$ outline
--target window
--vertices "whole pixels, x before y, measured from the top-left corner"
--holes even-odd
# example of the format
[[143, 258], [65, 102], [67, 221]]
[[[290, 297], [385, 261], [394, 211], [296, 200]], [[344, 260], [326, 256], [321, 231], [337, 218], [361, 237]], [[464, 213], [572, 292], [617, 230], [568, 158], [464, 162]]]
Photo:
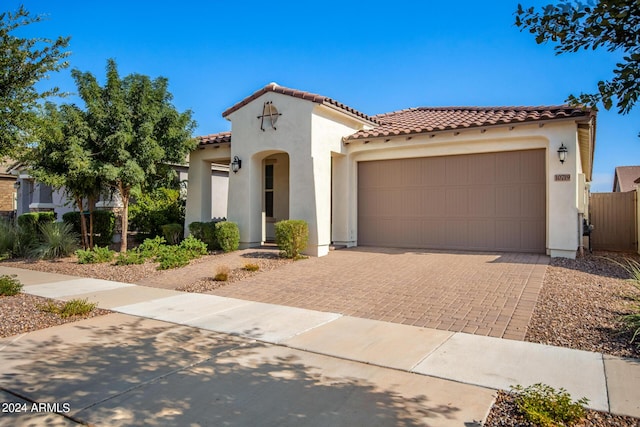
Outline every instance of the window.
[[274, 215], [273, 191], [274, 183], [274, 164], [265, 165], [265, 216], [272, 218]]

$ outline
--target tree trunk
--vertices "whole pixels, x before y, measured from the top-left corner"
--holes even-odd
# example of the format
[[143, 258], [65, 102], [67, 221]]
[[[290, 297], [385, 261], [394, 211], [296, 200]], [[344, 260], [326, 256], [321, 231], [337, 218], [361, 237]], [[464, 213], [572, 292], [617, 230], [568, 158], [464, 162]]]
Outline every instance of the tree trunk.
[[82, 196], [76, 196], [76, 204], [80, 212], [80, 219], [81, 237], [82, 245], [85, 250], [89, 248], [87, 236], [87, 229], [86, 222], [85, 218], [83, 214], [83, 200]]
[[89, 221], [89, 247], [92, 248], [94, 247], [94, 233], [93, 229], [94, 221], [93, 213], [95, 204], [95, 198], [91, 196], [88, 199]]
[[122, 198], [123, 207], [121, 217], [121, 232], [122, 234], [121, 239], [121, 243], [120, 252], [127, 252], [128, 228], [128, 215], [129, 193], [129, 188], [125, 189], [123, 185], [119, 183], [118, 189]]

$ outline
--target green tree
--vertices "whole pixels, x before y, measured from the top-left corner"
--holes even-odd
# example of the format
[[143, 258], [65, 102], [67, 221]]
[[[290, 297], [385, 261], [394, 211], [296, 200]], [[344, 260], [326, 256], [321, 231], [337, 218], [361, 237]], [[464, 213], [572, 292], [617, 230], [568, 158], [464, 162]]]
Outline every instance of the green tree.
[[106, 183], [119, 192], [123, 203], [121, 253], [126, 251], [128, 224], [128, 205], [133, 190], [158, 177], [162, 170], [161, 165], [168, 163], [184, 164], [187, 154], [197, 145], [191, 134], [196, 125], [191, 116], [191, 111], [179, 113], [171, 103], [172, 97], [168, 90], [168, 79], [160, 77], [153, 80], [146, 76], [135, 73], [120, 79], [115, 61], [111, 59], [107, 63], [107, 79], [103, 88], [91, 73], [73, 70], [72, 75], [75, 80], [80, 96], [86, 105], [87, 121], [97, 147], [96, 159], [102, 164], [100, 174], [105, 177]]
[[39, 102], [51, 96], [60, 94], [59, 88], [55, 87], [44, 90], [38, 90], [35, 84], [47, 77], [52, 72], [58, 71], [69, 66], [65, 59], [70, 53], [66, 51], [70, 38], [60, 37], [55, 40], [44, 38], [22, 38], [13, 34], [21, 27], [42, 21], [42, 16], [33, 17], [24, 7], [20, 7], [15, 13], [5, 12], [0, 15], [0, 157], [14, 155], [32, 139], [37, 121], [37, 109]]
[[619, 52], [623, 54], [622, 62], [617, 63], [613, 71], [613, 79], [598, 82], [598, 93], [582, 93], [578, 96], [569, 95], [568, 102], [587, 105], [594, 107], [600, 103], [608, 110], [615, 104], [619, 113], [626, 114], [633, 108], [640, 94], [640, 0], [609, 0], [584, 3], [580, 1], [560, 0], [559, 4], [548, 4], [539, 11], [533, 7], [525, 8], [519, 4], [516, 13], [515, 24], [522, 30], [526, 29], [535, 36], [538, 44], [551, 41], [556, 44], [554, 48], [557, 54], [576, 52], [581, 49], [594, 49], [603, 48], [611, 52]]
[[37, 142], [23, 157], [23, 161], [28, 164], [31, 175], [38, 181], [58, 189], [64, 188], [68, 196], [72, 198], [80, 211], [89, 210], [89, 227], [87, 227], [84, 215], [81, 215], [81, 231], [83, 248], [93, 247], [93, 208], [101, 190], [101, 184], [100, 169], [93, 144], [92, 132], [87, 123], [86, 114], [75, 105], [63, 105], [59, 107], [51, 103], [46, 103], [40, 116], [36, 137]]

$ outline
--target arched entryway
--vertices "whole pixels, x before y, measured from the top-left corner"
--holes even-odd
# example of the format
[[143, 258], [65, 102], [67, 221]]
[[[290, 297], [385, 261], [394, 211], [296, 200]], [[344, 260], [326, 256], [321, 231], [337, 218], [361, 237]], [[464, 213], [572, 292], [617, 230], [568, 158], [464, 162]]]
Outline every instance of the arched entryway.
[[268, 153], [263, 153], [262, 168], [262, 237], [262, 242], [275, 242], [275, 223], [282, 220], [289, 219], [289, 167], [290, 163], [289, 156], [286, 152], [272, 152]]

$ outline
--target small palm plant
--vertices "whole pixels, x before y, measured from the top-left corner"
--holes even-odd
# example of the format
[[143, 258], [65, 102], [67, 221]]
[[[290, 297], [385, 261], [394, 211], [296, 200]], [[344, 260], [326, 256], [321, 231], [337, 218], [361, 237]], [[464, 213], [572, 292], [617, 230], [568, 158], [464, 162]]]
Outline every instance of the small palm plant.
[[64, 222], [54, 222], [44, 224], [40, 227], [41, 237], [41, 243], [36, 249], [35, 255], [40, 258], [47, 259], [52, 259], [67, 256], [73, 253], [78, 247], [79, 235], [73, 231], [72, 225]]

